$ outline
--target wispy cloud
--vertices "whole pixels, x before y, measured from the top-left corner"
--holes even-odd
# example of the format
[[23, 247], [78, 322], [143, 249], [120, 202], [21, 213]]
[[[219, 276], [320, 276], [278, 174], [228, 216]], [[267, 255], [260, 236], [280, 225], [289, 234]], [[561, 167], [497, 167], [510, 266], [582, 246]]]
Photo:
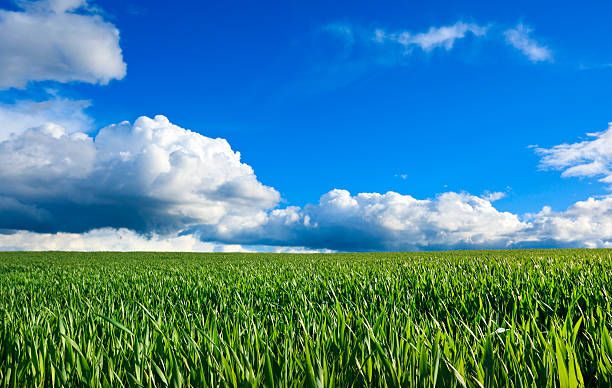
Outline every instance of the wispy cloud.
[[91, 104], [89, 100], [73, 100], [56, 96], [51, 99], [41, 102], [25, 100], [20, 100], [12, 104], [0, 104], [0, 141], [8, 139], [10, 135], [18, 135], [30, 128], [42, 126], [46, 124], [53, 123], [60, 125], [69, 133], [78, 132], [86, 132], [92, 129], [93, 120], [84, 112]]
[[355, 32], [350, 24], [344, 23], [330, 23], [330, 24], [323, 26], [321, 30], [322, 32], [326, 32], [336, 36], [344, 42], [348, 46], [352, 46], [355, 42]]
[[445, 26], [431, 27], [425, 32], [398, 31], [394, 32], [382, 28], [368, 29], [346, 23], [332, 23], [323, 27], [322, 31], [329, 33], [342, 40], [345, 46], [350, 47], [359, 45], [363, 48], [373, 48], [382, 46], [386, 46], [392, 50], [394, 46], [400, 48], [402, 54], [406, 55], [411, 54], [416, 47], [428, 53], [437, 48], [443, 48], [446, 50], [451, 50], [457, 40], [464, 39], [470, 34], [477, 37], [481, 37], [486, 34], [488, 27], [479, 25], [474, 23], [467, 23], [459, 21], [454, 24]]
[[504, 32], [506, 42], [524, 54], [531, 62], [536, 62], [553, 61], [553, 56], [551, 50], [531, 37], [532, 29], [520, 23], [515, 27]]
[[601, 181], [607, 183], [612, 184], [612, 123], [609, 123], [608, 129], [604, 131], [595, 133], [586, 133], [590, 140], [569, 144], [563, 144], [557, 145], [551, 148], [536, 148], [536, 152], [542, 157], [540, 164], [541, 168], [548, 169], [563, 170], [562, 177], [589, 177], [602, 176]]
[[[326, 26], [322, 30], [334, 35], [343, 41], [346, 48], [363, 47], [363, 48], [384, 47], [388, 49], [384, 54], [392, 56], [396, 54], [397, 47], [401, 49], [399, 54], [406, 56], [413, 54], [415, 49], [419, 49], [427, 53], [439, 48], [449, 51], [454, 47], [457, 41], [464, 39], [471, 35], [476, 38], [481, 38], [489, 35], [491, 42], [505, 42], [518, 50], [532, 62], [538, 62], [553, 61], [553, 54], [550, 48], [539, 42], [531, 36], [533, 32], [531, 28], [521, 23], [512, 28], [504, 30], [492, 24], [486, 24], [468, 23], [460, 20], [453, 24], [444, 26], [433, 26], [423, 32], [415, 32], [406, 30], [400, 31], [390, 31], [384, 28], [369, 29], [345, 23], [333, 23]], [[373, 51], [368, 54], [372, 56], [381, 55], [380, 51]]]
[[[308, 51], [309, 64], [306, 69], [298, 70], [299, 75], [294, 82], [287, 83], [278, 100], [284, 100], [286, 96], [307, 95], [322, 93], [349, 85], [379, 71], [398, 66], [410, 66], [425, 58], [437, 55], [435, 60], [441, 60], [443, 56], [450, 56], [453, 51], [473, 45], [485, 47], [492, 49], [494, 45], [506, 47], [506, 35], [512, 35], [513, 41], [520, 45], [520, 36], [515, 38], [506, 27], [494, 24], [460, 20], [451, 24], [432, 26], [422, 30], [394, 29], [380, 25], [366, 26], [347, 21], [333, 22], [320, 26], [313, 31], [311, 45]], [[531, 49], [533, 58], [542, 58], [541, 47], [528, 38], [527, 43], [523, 42], [525, 49]], [[515, 30], [519, 33], [526, 34], [527, 30], [521, 23]], [[472, 63], [474, 50], [470, 50], [470, 54], [465, 59]], [[457, 56], [465, 55], [465, 50]]]
[[399, 44], [405, 48], [406, 52], [410, 52], [411, 48], [418, 47], [425, 51], [430, 51], [436, 48], [442, 47], [448, 50], [452, 49], [456, 40], [465, 38], [468, 33], [478, 37], [486, 35], [487, 27], [471, 23], [465, 23], [460, 21], [452, 25], [437, 27], [431, 27], [427, 32], [417, 33], [416, 34], [408, 31], [396, 32], [390, 33], [382, 29], [375, 29], [373, 41], [380, 44], [391, 42]]

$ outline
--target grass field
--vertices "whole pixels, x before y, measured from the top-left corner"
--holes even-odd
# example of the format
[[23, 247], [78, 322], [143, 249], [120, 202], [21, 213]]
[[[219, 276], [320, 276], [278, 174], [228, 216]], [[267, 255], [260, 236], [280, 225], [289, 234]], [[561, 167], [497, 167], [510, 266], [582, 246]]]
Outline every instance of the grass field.
[[175, 386], [268, 386], [481, 387], [612, 386], [612, 250], [535, 250], [531, 251], [474, 251], [470, 252], [306, 255], [272, 254], [96, 253], [0, 253], [0, 386]]

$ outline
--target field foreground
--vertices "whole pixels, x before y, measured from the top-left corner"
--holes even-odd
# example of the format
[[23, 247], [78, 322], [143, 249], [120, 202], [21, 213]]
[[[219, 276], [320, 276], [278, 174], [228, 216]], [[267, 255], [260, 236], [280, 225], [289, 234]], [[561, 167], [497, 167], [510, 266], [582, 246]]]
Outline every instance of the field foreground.
[[308, 255], [268, 254], [98, 253], [0, 253], [0, 386], [202, 386], [272, 386], [479, 387], [612, 386], [612, 250], [531, 250], [527, 251], [498, 251]]

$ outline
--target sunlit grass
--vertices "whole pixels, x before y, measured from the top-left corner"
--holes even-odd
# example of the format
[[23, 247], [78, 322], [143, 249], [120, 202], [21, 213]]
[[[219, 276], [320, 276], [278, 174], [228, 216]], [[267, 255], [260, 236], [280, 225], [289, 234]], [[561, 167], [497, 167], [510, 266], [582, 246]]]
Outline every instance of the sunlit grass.
[[434, 253], [301, 255], [246, 254], [98, 253], [0, 253], [0, 386], [174, 386], [268, 386], [479, 387], [612, 386], [612, 344], [611, 331], [612, 251], [605, 250], [491, 251]]

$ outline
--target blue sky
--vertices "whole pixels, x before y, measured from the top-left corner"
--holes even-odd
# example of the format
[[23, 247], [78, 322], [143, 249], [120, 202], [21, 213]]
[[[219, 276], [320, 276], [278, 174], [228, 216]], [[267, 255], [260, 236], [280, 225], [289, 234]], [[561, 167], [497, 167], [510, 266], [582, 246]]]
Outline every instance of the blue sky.
[[[476, 232], [467, 229], [448, 244], [429, 237], [387, 237], [402, 229], [364, 221], [363, 230], [373, 230], [372, 244], [356, 244], [361, 235], [334, 223], [343, 217], [324, 215], [315, 237], [297, 227], [291, 235], [264, 239], [278, 232], [267, 228], [246, 234], [241, 231], [257, 217], [269, 217], [277, 209], [300, 206], [299, 219], [321, 211], [307, 208], [333, 189], [347, 190], [350, 194], [394, 192], [421, 200], [432, 199], [449, 192], [483, 198], [493, 191], [505, 194], [491, 203], [499, 213], [516, 215], [522, 232], [543, 236], [517, 239], [538, 246], [607, 246], [612, 234], [594, 235], [570, 242], [538, 224], [549, 222], [559, 226], [560, 220], [527, 219], [548, 205], [557, 216], [606, 230], [609, 219], [572, 218], [566, 209], [591, 197], [604, 202], [610, 194], [609, 183], [599, 180], [608, 173], [608, 143], [596, 152], [564, 164], [542, 163], [544, 151], [561, 144], [593, 139], [587, 133], [607, 131], [612, 112], [609, 84], [612, 79], [612, 52], [609, 44], [611, 3], [593, 2], [587, 5], [535, 2], [384, 2], [174, 2], [138, 1], [130, 2], [63, 0], [47, 0], [37, 3], [0, 2], [5, 11], [3, 31], [24, 33], [8, 21], [17, 14], [32, 15], [60, 25], [54, 32], [61, 36], [63, 18], [48, 15], [79, 15], [90, 19], [84, 20], [82, 35], [90, 40], [75, 52], [67, 49], [56, 57], [33, 57], [29, 60], [50, 65], [37, 74], [5, 71], [0, 99], [9, 112], [22, 101], [89, 101], [89, 108], [57, 109], [43, 121], [19, 119], [38, 125], [64, 121], [60, 114], [77, 118], [78, 131], [94, 138], [101, 127], [144, 116], [165, 115], [173, 125], [189, 129], [209, 138], [224, 138], [254, 172], [257, 184], [272, 188], [279, 194], [264, 205], [225, 208], [244, 217], [239, 223], [241, 232], [230, 233], [218, 222], [181, 210], [183, 219], [169, 224], [141, 214], [166, 212], [157, 205], [125, 212], [134, 216], [131, 220], [103, 219], [90, 224], [81, 217], [85, 204], [23, 194], [41, 184], [18, 174], [3, 174], [9, 185], [20, 180], [21, 192], [5, 190], [0, 196], [53, 213], [59, 208], [73, 214], [74, 222], [45, 221], [46, 227], [36, 226], [7, 205], [3, 227], [14, 242], [17, 231], [32, 233], [86, 233], [103, 228], [125, 228], [136, 236], [163, 238], [169, 233], [194, 236], [200, 242], [237, 246], [297, 246], [316, 249], [377, 250], [515, 246], [516, 231], [473, 240]], [[587, 160], [599, 162], [599, 170], [563, 177], [561, 172]], [[5, 32], [0, 54], [25, 58], [29, 52], [12, 47]], [[423, 236], [454, 230], [451, 221], [427, 227]], [[99, 202], [95, 212], [123, 213], [125, 209]], [[119, 36], [115, 41], [96, 39], [114, 28]], [[444, 27], [454, 38], [432, 42]], [[55, 47], [44, 39], [22, 43]], [[157, 193], [146, 192], [136, 197], [159, 200]], [[335, 220], [325, 233], [327, 219]], [[91, 170], [100, 173], [99, 161]], [[46, 185], [61, 185], [57, 179]], [[75, 62], [64, 59], [75, 54]]]

